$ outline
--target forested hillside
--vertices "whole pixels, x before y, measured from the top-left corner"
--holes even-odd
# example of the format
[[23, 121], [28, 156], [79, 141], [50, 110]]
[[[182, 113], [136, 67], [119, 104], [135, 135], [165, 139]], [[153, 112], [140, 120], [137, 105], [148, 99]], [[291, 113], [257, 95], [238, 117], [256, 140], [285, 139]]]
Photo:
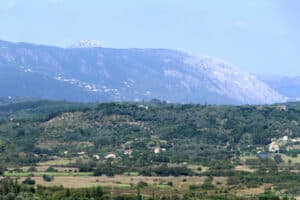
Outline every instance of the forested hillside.
[[[32, 153], [41, 154], [44, 150], [54, 155], [67, 151], [71, 154], [75, 154], [80, 151], [103, 154], [121, 149], [126, 144], [137, 151], [142, 151], [147, 147], [159, 145], [167, 149], [165, 156], [173, 162], [185, 161], [190, 162], [198, 162], [208, 165], [207, 158], [211, 161], [232, 159], [243, 150], [250, 151], [258, 146], [264, 146], [269, 144], [272, 138], [278, 138], [288, 134], [291, 137], [300, 137], [300, 118], [299, 103], [289, 104], [286, 110], [277, 105], [269, 106], [212, 106], [167, 104], [160, 102], [155, 102], [142, 104], [122, 103], [100, 104], [75, 104], [64, 102], [33, 101], [0, 106], [0, 137], [5, 146], [3, 150], [6, 154], [0, 154], [9, 160], [15, 159], [21, 161], [18, 155], [22, 151], [26, 155]], [[90, 145], [77, 145], [84, 142]], [[29, 162], [25, 158], [23, 162]]]

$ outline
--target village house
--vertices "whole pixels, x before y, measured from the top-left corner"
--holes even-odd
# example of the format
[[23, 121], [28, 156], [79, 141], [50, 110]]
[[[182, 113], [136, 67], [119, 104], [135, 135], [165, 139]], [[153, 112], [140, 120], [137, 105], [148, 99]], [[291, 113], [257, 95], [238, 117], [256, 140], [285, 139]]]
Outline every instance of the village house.
[[259, 154], [264, 151], [264, 147], [256, 147], [257, 153]]
[[138, 108], [142, 108], [148, 110], [148, 106], [144, 105], [138, 105]]
[[81, 152], [76, 153], [80, 156], [85, 155], [85, 152], [83, 151]]
[[278, 144], [276, 144], [273, 140], [269, 145], [269, 152], [279, 153], [280, 149]]
[[159, 147], [155, 147], [154, 149], [154, 153], [157, 154], [159, 154], [161, 152], [161, 148]]
[[286, 111], [287, 110], [287, 106], [285, 105], [280, 105], [276, 107], [278, 110], [282, 111]]
[[93, 159], [94, 157], [97, 161], [98, 159], [99, 161], [100, 157], [99, 155], [93, 155]]
[[131, 155], [133, 151], [132, 149], [128, 149], [124, 151], [124, 155]]
[[111, 159], [109, 158], [115, 159], [116, 158], [116, 154], [115, 153], [111, 153], [107, 155], [103, 158], [107, 159]]
[[282, 141], [288, 141], [288, 136], [283, 136]]

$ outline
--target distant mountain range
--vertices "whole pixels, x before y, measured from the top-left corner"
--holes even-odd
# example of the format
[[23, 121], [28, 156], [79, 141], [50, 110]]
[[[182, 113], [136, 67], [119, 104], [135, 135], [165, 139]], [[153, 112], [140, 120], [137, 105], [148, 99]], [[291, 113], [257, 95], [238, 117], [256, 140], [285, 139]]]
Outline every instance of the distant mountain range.
[[270, 85], [271, 88], [277, 91], [288, 98], [289, 101], [300, 101], [300, 76], [291, 77], [285, 76], [261, 76], [260, 79]]
[[[101, 48], [99, 43], [85, 41], [68, 48], [64, 48], [23, 43], [15, 43], [0, 41], [0, 95], [5, 97], [12, 96], [87, 102], [101, 101], [137, 101], [148, 100], [156, 98], [170, 102], [183, 103], [232, 104], [266, 104], [278, 102], [284, 102], [299, 95], [299, 78], [294, 83], [294, 79], [283, 80], [271, 79], [262, 79], [243, 71], [217, 59], [205, 57], [195, 57], [183, 52], [164, 49], [123, 49]], [[291, 85], [298, 90], [290, 89]]]

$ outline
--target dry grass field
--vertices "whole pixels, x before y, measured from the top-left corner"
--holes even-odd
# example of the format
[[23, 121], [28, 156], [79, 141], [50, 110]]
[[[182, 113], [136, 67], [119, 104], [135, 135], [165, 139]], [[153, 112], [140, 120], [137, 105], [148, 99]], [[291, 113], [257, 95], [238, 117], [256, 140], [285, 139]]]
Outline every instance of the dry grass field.
[[284, 155], [281, 155], [282, 159], [284, 160], [285, 164], [288, 164], [288, 161], [291, 160], [292, 164], [300, 164], [300, 155], [299, 153], [297, 157], [292, 157]]
[[[169, 182], [173, 182], [173, 187], [179, 189], [188, 189], [189, 185], [198, 185], [203, 184], [206, 177], [192, 177], [188, 176], [172, 177], [156, 177], [134, 176], [117, 175], [113, 177], [102, 176], [98, 177], [92, 176], [82, 176], [78, 177], [72, 176], [65, 177], [55, 176], [53, 181], [49, 182], [45, 182], [42, 177], [31, 177], [35, 179], [37, 184], [45, 186], [59, 186], [61, 185], [68, 188], [77, 188], [97, 186], [108, 187], [116, 187], [135, 186], [138, 182], [143, 181], [154, 187], [166, 184]], [[221, 178], [217, 177], [214, 181], [222, 183], [226, 182], [225, 178]], [[21, 182], [25, 177], [20, 179]]]
[[[67, 176], [63, 177], [59, 176], [55, 176], [53, 181], [49, 182], [44, 181], [42, 177], [32, 177], [36, 182], [36, 184], [44, 186], [62, 186], [68, 188], [83, 188], [87, 187], [100, 186], [106, 191], [113, 195], [122, 194], [136, 194], [137, 191], [136, 186], [140, 181], [147, 182], [149, 186], [141, 189], [141, 193], [146, 196], [151, 196], [154, 191], [156, 195], [171, 195], [176, 193], [181, 194], [188, 191], [190, 185], [199, 185], [203, 184], [207, 177], [193, 177], [187, 176], [171, 177], [155, 177], [135, 176], [117, 175], [113, 177], [102, 176], [98, 177], [90, 176]], [[214, 177], [213, 184], [218, 187], [222, 187], [226, 186], [227, 181], [227, 177]], [[21, 182], [26, 178], [24, 176], [18, 180]], [[170, 182], [172, 185], [170, 186]]]
[[252, 169], [245, 165], [238, 165], [240, 166], [235, 166], [235, 170], [238, 171], [250, 172], [254, 172], [257, 170], [253, 169]]
[[248, 195], [260, 194], [262, 193], [267, 189], [272, 187], [272, 185], [270, 184], [265, 184], [260, 187], [256, 188], [250, 188], [239, 190], [238, 189], [237, 194], [241, 196]]
[[60, 158], [62, 159], [57, 159], [44, 162], [42, 162], [38, 163], [38, 166], [47, 166], [45, 167], [54, 166], [63, 166], [67, 165], [71, 163], [75, 163], [76, 161], [76, 159], [66, 159]]

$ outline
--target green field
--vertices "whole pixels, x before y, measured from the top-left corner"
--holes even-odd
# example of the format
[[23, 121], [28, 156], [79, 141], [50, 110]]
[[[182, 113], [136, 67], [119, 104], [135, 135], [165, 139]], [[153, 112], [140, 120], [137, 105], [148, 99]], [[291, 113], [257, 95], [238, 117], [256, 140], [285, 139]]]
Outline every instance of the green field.
[[173, 188], [169, 185], [165, 184], [159, 184], [155, 186], [156, 188], [161, 189], [171, 189]]
[[139, 176], [140, 175], [139, 172], [125, 172], [124, 175], [129, 176]]

